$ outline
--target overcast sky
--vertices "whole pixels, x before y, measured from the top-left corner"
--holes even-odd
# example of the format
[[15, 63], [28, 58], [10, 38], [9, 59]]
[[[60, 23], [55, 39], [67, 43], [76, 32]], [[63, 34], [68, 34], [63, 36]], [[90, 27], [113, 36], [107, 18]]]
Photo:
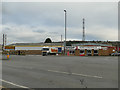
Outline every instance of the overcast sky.
[[6, 2], [2, 3], [2, 30], [1, 28], [2, 32], [3, 33], [7, 34], [7, 43], [29, 42], [33, 42], [35, 43], [40, 42], [44, 42], [46, 38], [50, 37], [53, 41], [60, 41], [61, 37], [62, 34], [64, 40], [64, 9], [68, 10], [67, 11], [67, 40], [82, 40], [82, 19], [85, 18], [85, 30], [86, 40], [118, 40], [118, 3], [116, 2], [105, 2], [101, 3], [95, 2], [74, 2], [66, 2], [68, 3], [62, 2], [64, 3], [56, 2], [58, 3], [50, 2], [35, 2], [37, 3], [31, 2], [19, 2], [21, 3], [15, 2]]

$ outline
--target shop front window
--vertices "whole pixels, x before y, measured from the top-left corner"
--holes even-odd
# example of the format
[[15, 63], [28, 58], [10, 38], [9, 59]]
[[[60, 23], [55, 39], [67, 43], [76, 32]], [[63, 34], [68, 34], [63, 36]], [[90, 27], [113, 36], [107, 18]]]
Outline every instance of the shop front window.
[[85, 51], [84, 50], [80, 50], [80, 54], [84, 54]]
[[87, 50], [87, 53], [91, 54], [91, 50]]
[[98, 50], [94, 50], [94, 54], [98, 54]]
[[74, 54], [76, 52], [74, 51], [70, 51], [70, 54]]
[[74, 54], [75, 52], [76, 51], [71, 52]]

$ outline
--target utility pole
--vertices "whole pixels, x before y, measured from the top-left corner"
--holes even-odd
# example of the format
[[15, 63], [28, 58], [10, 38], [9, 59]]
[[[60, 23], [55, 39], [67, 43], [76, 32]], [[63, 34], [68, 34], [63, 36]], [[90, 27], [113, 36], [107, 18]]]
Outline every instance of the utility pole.
[[85, 41], [85, 19], [83, 17], [83, 34], [82, 41]]
[[5, 34], [5, 47], [7, 43], [7, 34]]
[[4, 41], [5, 43], [4, 38], [5, 40], [5, 35], [3, 33], [3, 41], [2, 50], [4, 50]]
[[64, 10], [65, 14], [65, 38], [64, 49], [64, 53], [66, 56], [66, 24], [67, 12], [68, 11]]
[[62, 50], [62, 34], [61, 36], [61, 52]]

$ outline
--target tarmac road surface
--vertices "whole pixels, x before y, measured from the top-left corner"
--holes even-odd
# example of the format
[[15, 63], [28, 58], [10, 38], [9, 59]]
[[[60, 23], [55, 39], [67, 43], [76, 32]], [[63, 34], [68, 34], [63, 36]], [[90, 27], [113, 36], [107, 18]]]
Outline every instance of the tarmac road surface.
[[10, 60], [3, 60], [2, 63], [2, 79], [0, 79], [1, 82], [2, 80], [2, 86], [8, 88], [87, 88], [117, 88], [118, 86], [118, 57], [116, 56], [111, 56], [107, 57], [103, 56], [91, 56], [87, 57], [75, 56], [74, 57], [70, 56], [69, 57], [65, 56], [39, 56], [35, 55], [31, 56], [21, 56], [11, 55], [10, 58]]

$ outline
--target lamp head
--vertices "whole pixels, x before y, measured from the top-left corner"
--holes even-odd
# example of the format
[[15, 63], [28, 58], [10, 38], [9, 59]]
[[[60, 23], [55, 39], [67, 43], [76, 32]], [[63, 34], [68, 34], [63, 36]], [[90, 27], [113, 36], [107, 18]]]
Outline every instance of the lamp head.
[[66, 10], [63, 11], [66, 12]]

